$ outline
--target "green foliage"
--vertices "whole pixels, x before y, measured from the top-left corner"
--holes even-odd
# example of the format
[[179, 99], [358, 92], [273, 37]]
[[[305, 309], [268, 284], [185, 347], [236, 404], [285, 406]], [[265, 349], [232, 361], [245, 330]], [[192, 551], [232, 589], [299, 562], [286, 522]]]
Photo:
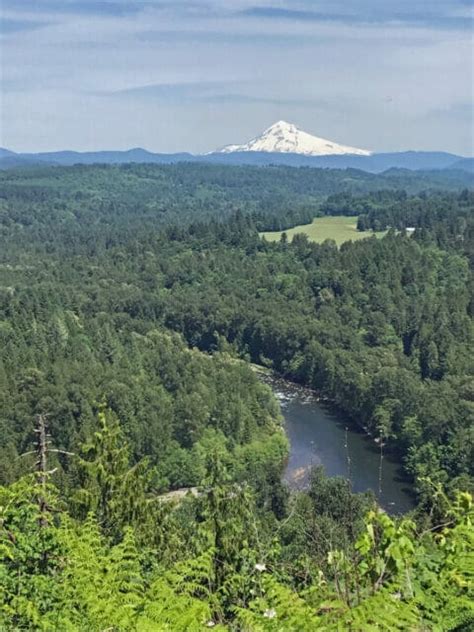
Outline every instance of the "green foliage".
[[383, 630], [389, 632], [393, 630], [405, 631], [410, 630], [423, 630], [418, 611], [413, 603], [407, 603], [401, 600], [398, 592], [388, 588], [377, 592], [363, 601], [341, 617], [340, 623], [336, 624], [334, 629], [341, 630], [348, 629], [368, 631], [372, 632]]
[[68, 525], [61, 534], [68, 551], [67, 563], [61, 578], [61, 600], [57, 607], [62, 613], [66, 628], [79, 629], [102, 630], [111, 627], [115, 630], [127, 630], [132, 629], [138, 613], [143, 605], [145, 586], [140, 563], [140, 557], [133, 533], [130, 529], [126, 529], [122, 541], [111, 548], [104, 539], [94, 519], [90, 516], [79, 528], [72, 524]]
[[74, 501], [78, 516], [86, 517], [90, 512], [95, 515], [104, 533], [117, 537], [126, 526], [139, 524], [146, 520], [150, 504], [146, 496], [152, 473], [145, 458], [130, 468], [128, 449], [123, 437], [117, 417], [103, 409], [99, 413], [100, 430], [94, 434], [92, 442], [83, 446], [82, 451], [84, 456], [79, 459], [79, 488], [76, 493]]
[[243, 630], [259, 632], [271, 632], [281, 630], [318, 630], [323, 629], [320, 625], [320, 620], [315, 611], [303, 598], [286, 586], [280, 583], [270, 576], [262, 578], [259, 589], [260, 595], [250, 605], [249, 609], [236, 608], [237, 619]]
[[432, 538], [424, 534], [429, 543], [426, 548], [418, 550], [419, 556], [417, 571], [415, 577], [416, 594], [424, 617], [435, 630], [467, 630], [474, 621], [474, 511], [472, 496], [467, 493], [457, 493], [453, 504], [449, 500], [438, 487], [434, 492], [444, 496], [443, 501], [447, 508], [445, 518], [441, 526], [435, 530], [433, 538], [436, 546], [429, 546]]
[[[0, 628], [5, 629], [54, 629], [43, 624], [43, 620], [47, 613], [52, 613], [52, 618], [56, 618], [55, 605], [59, 592], [55, 579], [61, 571], [64, 549], [57, 533], [62, 514], [58, 508], [57, 491], [53, 486], [44, 487], [37, 482], [35, 477], [29, 476], [7, 487], [0, 487]], [[38, 502], [40, 497], [46, 507], [46, 520], [42, 503]]]
[[179, 564], [152, 583], [147, 594], [147, 602], [142, 613], [137, 622], [137, 629], [151, 632], [156, 629], [182, 632], [203, 630], [208, 622], [213, 622], [213, 629], [226, 629], [215, 625], [214, 612], [218, 603], [209, 588], [209, 582], [212, 577], [213, 567], [213, 561], [212, 550], [208, 550], [197, 557]]
[[[189, 345], [207, 352], [222, 348], [268, 366], [321, 392], [373, 435], [383, 435], [388, 449], [399, 453], [414, 480], [427, 474], [440, 482], [472, 473], [474, 458], [472, 384], [474, 348], [472, 263], [473, 259], [472, 195], [469, 191], [408, 194], [391, 187], [408, 173], [384, 176], [300, 169], [140, 165], [43, 169], [2, 175], [4, 184], [0, 266], [0, 455], [2, 480], [9, 482], [25, 472], [13, 457], [31, 443], [31, 421], [37, 412], [48, 412], [55, 444], [73, 451], [93, 433], [96, 415], [94, 402], [103, 401], [119, 416], [131, 445], [131, 464], [147, 456], [157, 469], [162, 489], [200, 484], [205, 463], [190, 452], [210, 427], [223, 432], [231, 455], [240, 446], [267, 439], [268, 417], [277, 417], [268, 398], [224, 352], [213, 366], [195, 352], [186, 353], [163, 329], [179, 331]], [[384, 239], [345, 244], [338, 250], [333, 243], [313, 244], [300, 237], [291, 243], [272, 244], [259, 240], [257, 230], [280, 208], [278, 220], [287, 224], [299, 190], [298, 213], [361, 213], [392, 229]], [[406, 226], [418, 228], [413, 238], [402, 233]], [[174, 217], [178, 224], [164, 227]]]
[[[472, 480], [474, 457], [473, 201], [471, 192], [409, 195], [395, 188], [405, 183], [412, 191], [438, 183], [435, 175], [393, 173], [374, 176], [351, 170], [339, 172], [300, 169], [138, 165], [31, 170], [0, 175], [0, 479], [7, 485], [0, 488], [0, 628], [6, 630], [249, 630], [467, 630], [472, 628], [474, 595]], [[288, 450], [277, 402], [241, 357], [267, 366], [318, 391], [399, 456], [414, 479], [420, 502], [415, 516], [393, 519], [374, 507], [371, 497], [353, 495], [346, 480], [328, 480], [316, 469], [307, 492], [290, 495], [280, 480]], [[271, 244], [259, 238], [258, 229], [280, 229], [310, 220], [317, 213], [360, 214], [359, 229], [391, 227], [386, 237], [338, 246], [331, 242], [316, 244], [303, 237]], [[17, 458], [34, 444], [33, 419], [47, 413], [52, 442], [49, 466], [58, 487], [27, 475], [33, 459]], [[404, 233], [411, 225], [417, 229], [412, 237]]]
[[[265, 536], [265, 527], [246, 490], [231, 483], [218, 458], [213, 458], [209, 469], [208, 490], [198, 498], [184, 501], [195, 507], [194, 530], [190, 543], [195, 553], [183, 549], [181, 560], [158, 559], [152, 541], [138, 545], [134, 528], [126, 527], [116, 543], [104, 534], [93, 514], [78, 522], [57, 506], [54, 521], [38, 521], [37, 484], [28, 478], [0, 491], [2, 512], [0, 620], [3, 630], [118, 630], [200, 630], [210, 627], [220, 630], [413, 630], [468, 630], [473, 619], [474, 575], [474, 515], [472, 495], [458, 492], [453, 503], [445, 496], [445, 514], [441, 526], [418, 532], [412, 519], [392, 519], [382, 512], [371, 511], [362, 522], [362, 530], [355, 545], [328, 551], [328, 569], [308, 575], [304, 583], [296, 582], [281, 554], [286, 545], [282, 539], [275, 548]], [[58, 494], [51, 485], [48, 492], [52, 501]]]

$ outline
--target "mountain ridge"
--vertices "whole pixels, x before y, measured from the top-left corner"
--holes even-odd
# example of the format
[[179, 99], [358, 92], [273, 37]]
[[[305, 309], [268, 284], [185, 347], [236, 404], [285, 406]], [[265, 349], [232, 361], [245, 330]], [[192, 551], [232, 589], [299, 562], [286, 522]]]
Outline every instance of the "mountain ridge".
[[376, 152], [339, 144], [307, 133], [292, 123], [280, 120], [265, 130], [260, 135], [241, 145], [227, 145], [217, 150], [203, 154], [192, 154], [187, 152], [173, 153], [155, 153], [140, 147], [124, 150], [76, 151], [68, 150], [31, 153], [16, 153], [6, 148], [0, 148], [0, 170], [40, 165], [65, 166], [79, 164], [115, 164], [136, 163], [169, 164], [180, 162], [204, 162], [215, 164], [264, 166], [275, 165], [337, 169], [356, 169], [373, 173], [380, 173], [389, 169], [431, 170], [452, 169], [473, 172], [473, 158], [465, 157], [447, 152], [426, 151]]
[[369, 156], [346, 155], [312, 156], [291, 153], [247, 152], [215, 153], [204, 155], [195, 155], [188, 153], [162, 154], [143, 150], [83, 152], [66, 151], [20, 154], [11, 153], [0, 156], [0, 170], [46, 165], [53, 166], [70, 166], [78, 164], [125, 164], [129, 163], [168, 164], [186, 162], [230, 165], [279, 166], [336, 169], [356, 169], [373, 173], [380, 173], [392, 168], [416, 170], [431, 170], [454, 169], [472, 173], [472, 159], [445, 152], [418, 152], [414, 151], [404, 152], [373, 154]]

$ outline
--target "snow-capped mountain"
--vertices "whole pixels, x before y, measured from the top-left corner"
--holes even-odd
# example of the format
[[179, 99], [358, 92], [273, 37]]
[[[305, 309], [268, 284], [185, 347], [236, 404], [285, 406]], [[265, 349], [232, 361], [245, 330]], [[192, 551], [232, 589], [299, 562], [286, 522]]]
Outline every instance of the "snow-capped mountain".
[[302, 154], [308, 156], [320, 156], [348, 154], [352, 155], [369, 156], [372, 152], [362, 149], [341, 145], [332, 141], [314, 136], [302, 130], [292, 123], [280, 120], [259, 135], [243, 145], [227, 145], [215, 153], [255, 152], [286, 153]]

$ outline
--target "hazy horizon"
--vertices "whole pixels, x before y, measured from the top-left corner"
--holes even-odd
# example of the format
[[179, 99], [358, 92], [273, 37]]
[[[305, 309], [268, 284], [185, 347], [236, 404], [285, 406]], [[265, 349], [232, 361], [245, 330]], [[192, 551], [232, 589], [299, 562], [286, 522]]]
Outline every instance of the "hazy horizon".
[[280, 119], [291, 121], [309, 133], [337, 142], [378, 152], [413, 150], [444, 151], [471, 157], [473, 150], [473, 118], [472, 9], [470, 1], [386, 0], [357, 0], [349, 5], [341, 0], [255, 0], [201, 1], [191, 0], [44, 0], [41, 5], [33, 0], [3, 0], [1, 12], [1, 146], [17, 152], [122, 150], [139, 147], [158, 153], [190, 152], [203, 153], [228, 144], [246, 142]]

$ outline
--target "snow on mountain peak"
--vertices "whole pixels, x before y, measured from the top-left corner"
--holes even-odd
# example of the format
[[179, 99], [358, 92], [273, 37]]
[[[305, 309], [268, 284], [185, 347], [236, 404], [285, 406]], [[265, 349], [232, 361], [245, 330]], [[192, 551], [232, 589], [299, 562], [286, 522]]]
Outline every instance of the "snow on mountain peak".
[[314, 136], [302, 130], [292, 123], [280, 120], [268, 128], [260, 135], [254, 138], [247, 143], [240, 145], [226, 145], [216, 153], [228, 153], [253, 151], [258, 152], [296, 153], [311, 156], [338, 155], [344, 154], [359, 155], [372, 155], [370, 151], [338, 144], [332, 141]]

